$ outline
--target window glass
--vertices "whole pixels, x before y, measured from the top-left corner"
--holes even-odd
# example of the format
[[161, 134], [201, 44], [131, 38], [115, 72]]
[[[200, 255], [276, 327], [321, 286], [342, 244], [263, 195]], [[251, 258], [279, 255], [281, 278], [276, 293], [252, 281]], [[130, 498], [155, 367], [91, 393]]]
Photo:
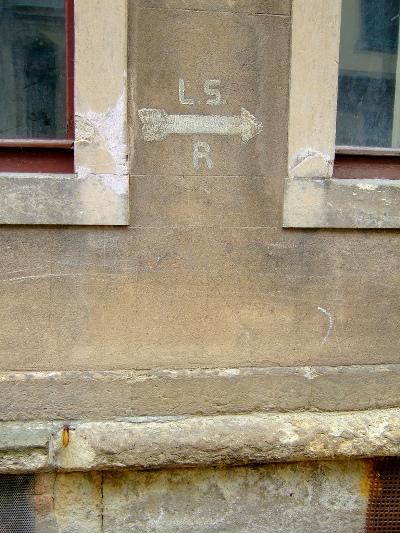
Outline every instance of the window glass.
[[66, 139], [66, 101], [65, 78], [65, 27], [64, 0], [0, 0], [0, 139]]
[[400, 0], [343, 0], [342, 5], [341, 45], [340, 52], [337, 128], [337, 145], [374, 147], [400, 148], [400, 64], [398, 56]]

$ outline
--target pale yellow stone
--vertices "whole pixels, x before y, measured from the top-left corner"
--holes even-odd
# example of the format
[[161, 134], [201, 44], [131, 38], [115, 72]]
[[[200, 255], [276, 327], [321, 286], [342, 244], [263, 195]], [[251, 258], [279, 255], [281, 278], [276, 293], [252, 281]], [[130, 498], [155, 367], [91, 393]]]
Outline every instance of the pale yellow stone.
[[302, 162], [312, 153], [317, 155], [312, 168], [313, 177], [331, 177], [335, 151], [336, 113], [341, 6], [341, 0], [293, 0], [292, 9], [292, 24], [290, 92], [289, 139], [289, 176], [294, 177], [310, 176], [310, 169], [305, 170]]

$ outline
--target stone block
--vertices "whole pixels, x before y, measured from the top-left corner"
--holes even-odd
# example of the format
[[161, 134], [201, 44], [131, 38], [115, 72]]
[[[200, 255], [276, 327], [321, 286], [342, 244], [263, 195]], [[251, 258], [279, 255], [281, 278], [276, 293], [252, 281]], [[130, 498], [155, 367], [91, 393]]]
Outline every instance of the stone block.
[[[118, 417], [165, 416], [200, 414], [219, 414], [231, 412], [239, 413], [258, 411], [294, 410], [306, 408], [310, 400], [310, 381], [301, 369], [222, 369], [218, 370], [173, 370], [142, 372], [125, 371], [119, 372], [74, 372], [10, 374], [0, 376], [2, 394], [0, 398], [1, 420], [51, 420], [110, 419]], [[14, 432], [9, 431], [0, 436], [0, 448], [17, 450], [29, 435], [31, 447], [47, 448], [49, 431], [47, 427], [35, 428], [35, 432], [19, 429]], [[37, 440], [31, 440], [37, 434]]]
[[221, 532], [299, 533], [307, 531], [311, 533], [336, 533], [340, 531], [363, 532], [367, 502], [366, 494], [361, 489], [367, 474], [367, 464], [362, 461], [279, 465], [255, 467], [176, 470], [156, 472], [107, 473], [104, 479], [104, 532], [123, 533], [130, 531], [141, 533], [155, 531], [160, 532], [190, 531], [194, 533]]
[[[158, 368], [279, 366], [371, 364], [399, 363], [397, 336], [399, 317], [397, 240], [394, 235], [385, 235], [385, 262], [377, 254], [381, 240], [378, 232], [364, 235], [352, 233], [281, 232], [272, 228], [240, 227], [184, 227], [144, 227], [104, 234], [69, 229], [61, 240], [54, 231], [46, 231], [38, 242], [31, 242], [32, 232], [25, 230], [15, 252], [10, 252], [13, 232], [6, 232], [5, 258], [2, 264], [0, 368], [4, 370], [64, 370], [151, 368], [155, 360]], [[223, 210], [232, 212], [222, 218], [230, 222], [237, 216], [244, 222], [244, 209], [236, 216], [226, 203]], [[38, 244], [52, 251], [52, 260], [40, 266], [45, 259]], [[196, 216], [205, 219], [203, 203]], [[164, 214], [157, 221], [161, 225]]]
[[398, 180], [382, 179], [315, 179], [299, 178], [297, 179], [287, 179], [285, 189], [285, 203], [283, 221], [283, 227], [318, 228], [365, 228], [369, 229], [384, 228], [400, 228], [400, 222], [398, 208], [400, 201], [400, 188]]
[[165, 227], [212, 227], [216, 228], [227, 227], [274, 227], [280, 215], [280, 205], [281, 187], [276, 185], [274, 181], [263, 178], [241, 176], [237, 177], [181, 176], [140, 176], [132, 178], [132, 222], [134, 226], [158, 228]]
[[56, 520], [59, 533], [103, 533], [102, 520], [102, 477], [100, 473], [88, 473], [86, 474], [76, 473], [70, 474], [58, 474], [55, 481], [54, 492], [54, 503]]
[[160, 469], [175, 466], [190, 466], [256, 464], [271, 462], [331, 459], [347, 457], [367, 457], [399, 455], [400, 446], [399, 409], [341, 413], [320, 413], [312, 412], [255, 414], [200, 417], [184, 417], [143, 419], [138, 421], [120, 421], [90, 422], [78, 424], [70, 434], [68, 446], [63, 446], [59, 432], [52, 436], [50, 462], [54, 468], [65, 471], [84, 470], [97, 470], [127, 467], [139, 469]]
[[357, 405], [357, 409], [378, 409], [396, 407], [400, 402], [400, 365], [378, 365], [370, 367], [345, 367], [318, 369], [312, 381], [312, 395], [311, 406], [321, 410], [338, 411]]

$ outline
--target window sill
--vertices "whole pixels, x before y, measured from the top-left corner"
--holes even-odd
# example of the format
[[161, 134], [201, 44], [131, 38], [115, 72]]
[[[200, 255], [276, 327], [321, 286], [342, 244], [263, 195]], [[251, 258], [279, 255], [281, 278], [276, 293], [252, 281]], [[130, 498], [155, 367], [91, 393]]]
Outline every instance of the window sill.
[[[288, 151], [288, 175], [285, 186], [283, 226], [287, 228], [368, 228], [373, 229], [400, 228], [400, 184], [396, 150], [372, 150], [363, 146], [354, 157], [367, 155], [376, 158], [380, 167], [385, 164], [385, 173], [375, 167], [372, 176], [358, 166], [344, 168], [340, 177], [331, 177], [334, 172], [338, 173], [338, 158], [334, 155], [341, 152], [341, 158], [356, 150], [352, 147], [336, 147], [336, 129], [338, 88], [337, 84], [339, 59], [341, 12], [342, 0], [292, 0], [291, 64], [289, 106]], [[305, 40], [304, 35], [310, 36]]]
[[349, 179], [292, 177], [286, 179], [285, 190], [285, 200], [283, 222], [283, 227], [306, 228], [400, 228], [400, 180], [384, 179]]
[[[61, 149], [73, 155], [68, 166], [46, 168], [42, 160], [38, 159], [38, 166], [0, 166], [0, 224], [85, 225], [129, 225], [129, 186], [127, 136], [127, 87], [126, 83], [127, 57], [127, 0], [88, 2], [84, 0], [74, 0], [75, 22], [75, 61], [74, 65], [75, 95], [75, 135], [74, 150], [65, 150], [65, 143], [70, 147], [71, 141], [63, 140], [55, 142], [39, 141], [39, 145], [52, 153]], [[14, 144], [13, 140], [0, 141], [0, 149], [7, 152], [7, 144]], [[24, 151], [35, 148], [22, 141]], [[104, 35], [111, 36], [105, 40]], [[102, 90], [94, 90], [98, 86]]]
[[85, 225], [127, 225], [129, 222], [128, 181], [124, 175], [88, 173], [82, 176], [77, 174], [58, 174], [10, 173], [2, 172], [0, 176], [0, 224]]

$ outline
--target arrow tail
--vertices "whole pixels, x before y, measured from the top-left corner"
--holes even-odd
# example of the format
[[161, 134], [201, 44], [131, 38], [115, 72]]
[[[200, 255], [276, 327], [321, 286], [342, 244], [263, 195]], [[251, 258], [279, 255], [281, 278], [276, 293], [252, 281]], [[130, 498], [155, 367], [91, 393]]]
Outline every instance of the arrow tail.
[[142, 123], [142, 130], [145, 141], [151, 141], [149, 142], [162, 140], [166, 138], [169, 132], [168, 129], [168, 117], [167, 113], [163, 110], [153, 109], [142, 109], [138, 111], [140, 119]]

